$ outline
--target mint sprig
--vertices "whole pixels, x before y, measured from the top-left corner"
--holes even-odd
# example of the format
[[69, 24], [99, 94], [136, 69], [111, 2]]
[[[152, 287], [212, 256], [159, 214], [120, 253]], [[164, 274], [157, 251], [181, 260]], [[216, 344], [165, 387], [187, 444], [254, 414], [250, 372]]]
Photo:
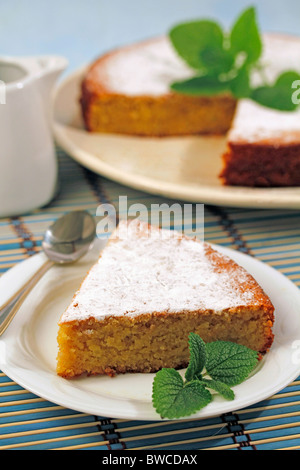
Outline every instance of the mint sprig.
[[[272, 83], [265, 81], [264, 66], [261, 62], [261, 58], [263, 50], [263, 42], [258, 25], [255, 6], [245, 9], [237, 19], [230, 30], [226, 31], [216, 22], [209, 20], [194, 21], [180, 24], [171, 29], [169, 36], [172, 44], [178, 54], [195, 72], [195, 76], [189, 79], [172, 83], [170, 88], [176, 92], [189, 95], [200, 96], [211, 96], [225, 93], [229, 93], [237, 99], [248, 98], [264, 106], [282, 111], [294, 111], [299, 105], [292, 100], [292, 85], [295, 81], [300, 79], [300, 74], [295, 71], [287, 71], [282, 74]], [[261, 77], [261, 86], [254, 86], [251, 82], [253, 73], [258, 73]]]
[[176, 419], [191, 415], [208, 405], [213, 399], [212, 391], [217, 393], [227, 400], [233, 400], [235, 395], [231, 387], [239, 384], [247, 378], [258, 363], [259, 357], [258, 353], [242, 345], [230, 342], [220, 341], [205, 343], [200, 336], [194, 333], [189, 333], [189, 344], [190, 360], [184, 378], [177, 370], [170, 368], [162, 368], [155, 376], [152, 389], [152, 403], [158, 414], [163, 418]]

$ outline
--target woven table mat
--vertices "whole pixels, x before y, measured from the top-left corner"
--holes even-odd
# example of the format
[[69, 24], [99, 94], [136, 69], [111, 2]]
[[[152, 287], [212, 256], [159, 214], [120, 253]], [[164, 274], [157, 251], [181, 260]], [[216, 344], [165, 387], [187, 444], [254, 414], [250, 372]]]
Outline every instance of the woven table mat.
[[[275, 395], [246, 409], [209, 419], [190, 419], [168, 422], [150, 422], [123, 420], [79, 413], [49, 402], [24, 389], [0, 372], [0, 450], [24, 449], [43, 450], [51, 449], [144, 450], [198, 450], [202, 449], [225, 450], [285, 450], [300, 449], [300, 378]], [[88, 210], [94, 215], [100, 203], [118, 204], [119, 195], [126, 195], [130, 204], [142, 203], [148, 207], [154, 203], [173, 202], [124, 187], [97, 175], [83, 168], [58, 148], [57, 152], [60, 170], [60, 188], [56, 197], [49, 205], [26, 216], [0, 219], [0, 275], [13, 266], [40, 251], [44, 230], [58, 217], [69, 210], [82, 209]], [[205, 220], [204, 233], [206, 241], [239, 250], [267, 263], [277, 269], [300, 287], [300, 213], [295, 211], [235, 209], [205, 206]]]

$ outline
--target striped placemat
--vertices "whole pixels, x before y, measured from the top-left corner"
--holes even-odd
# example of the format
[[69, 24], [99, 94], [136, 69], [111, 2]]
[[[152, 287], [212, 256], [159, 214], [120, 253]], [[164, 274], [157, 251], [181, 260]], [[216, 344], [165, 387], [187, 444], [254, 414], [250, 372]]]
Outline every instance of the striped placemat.
[[[0, 371], [0, 450], [25, 449], [39, 450], [56, 449], [138, 450], [211, 450], [285, 450], [300, 449], [300, 378], [275, 395], [246, 409], [208, 419], [190, 419], [168, 422], [149, 422], [124, 420], [84, 414], [51, 403], [25, 390]], [[107, 203], [117, 206], [120, 195], [126, 195], [129, 203], [141, 203], [149, 208], [151, 204], [172, 203], [168, 200], [127, 188], [105, 179], [83, 168], [58, 149], [60, 169], [60, 187], [57, 196], [49, 205], [26, 216], [0, 219], [0, 275], [17, 263], [40, 251], [43, 234], [48, 225], [63, 213], [76, 209], [87, 209], [94, 215], [99, 204]], [[300, 288], [300, 213], [294, 211], [229, 209], [205, 205], [205, 241], [239, 250], [267, 263], [284, 274]]]

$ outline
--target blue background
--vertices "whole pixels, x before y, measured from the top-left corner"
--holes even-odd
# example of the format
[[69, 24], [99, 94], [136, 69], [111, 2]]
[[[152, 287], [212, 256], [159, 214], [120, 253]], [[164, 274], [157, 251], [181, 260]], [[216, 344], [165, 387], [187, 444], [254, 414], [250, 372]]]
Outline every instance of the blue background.
[[158, 35], [165, 34], [170, 27], [181, 21], [204, 17], [218, 19], [225, 27], [230, 25], [243, 8], [252, 5], [256, 6], [261, 30], [300, 34], [300, 0], [261, 0], [254, 2], [243, 0], [57, 0], [0, 0], [0, 55], [20, 55], [57, 54], [65, 56], [69, 61], [67, 73], [88, 62], [103, 52], [117, 46]]

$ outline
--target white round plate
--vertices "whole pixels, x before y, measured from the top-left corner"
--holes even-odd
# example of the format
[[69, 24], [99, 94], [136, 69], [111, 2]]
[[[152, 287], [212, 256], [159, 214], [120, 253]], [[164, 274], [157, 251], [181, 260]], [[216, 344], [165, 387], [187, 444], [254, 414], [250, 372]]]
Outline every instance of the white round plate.
[[[95, 246], [80, 262], [71, 266], [56, 266], [50, 270], [33, 290], [8, 328], [0, 338], [0, 367], [6, 375], [26, 389], [47, 400], [65, 407], [94, 415], [136, 420], [161, 420], [152, 406], [151, 396], [154, 374], [124, 374], [112, 378], [104, 376], [84, 377], [69, 381], [56, 375], [56, 365], [58, 321], [63, 311], [68, 305], [90, 266], [95, 262], [105, 243], [97, 240]], [[192, 417], [208, 417], [242, 409], [267, 398], [278, 392], [297, 378], [300, 373], [300, 292], [292, 282], [271, 267], [241, 253], [220, 247], [215, 247], [221, 252], [230, 256], [249, 271], [258, 281], [270, 297], [276, 308], [275, 323], [275, 340], [271, 348], [250, 378], [234, 389], [236, 396], [234, 401], [228, 401], [216, 396], [213, 402]], [[44, 261], [44, 254], [38, 254], [15, 266], [0, 278], [0, 306]]]
[[223, 186], [218, 178], [222, 163], [221, 156], [224, 151], [226, 143], [226, 137], [207, 137], [203, 136], [156, 138], [134, 137], [121, 135], [89, 133], [84, 129], [79, 105], [80, 85], [86, 68], [82, 68], [72, 74], [62, 82], [57, 89], [54, 97], [53, 130], [57, 144], [79, 163], [94, 172], [124, 185], [149, 193], [179, 200], [234, 207], [257, 208], [300, 209], [300, 188], [252, 188]]

